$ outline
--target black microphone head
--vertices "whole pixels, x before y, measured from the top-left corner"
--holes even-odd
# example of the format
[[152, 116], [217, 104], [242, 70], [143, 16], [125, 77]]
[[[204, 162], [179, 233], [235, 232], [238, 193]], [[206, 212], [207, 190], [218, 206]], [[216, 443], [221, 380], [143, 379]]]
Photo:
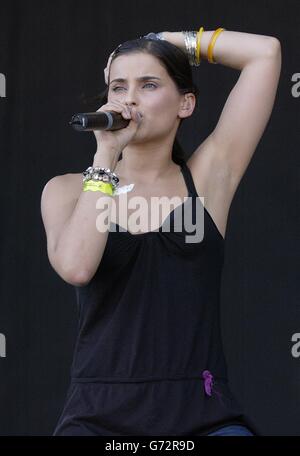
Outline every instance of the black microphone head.
[[74, 129], [78, 131], [84, 131], [85, 129], [85, 127], [84, 114], [79, 113], [72, 116], [71, 120], [69, 123], [73, 128]]
[[78, 117], [75, 115], [75, 117], [74, 115], [69, 123], [69, 125], [81, 125], [81, 123]]

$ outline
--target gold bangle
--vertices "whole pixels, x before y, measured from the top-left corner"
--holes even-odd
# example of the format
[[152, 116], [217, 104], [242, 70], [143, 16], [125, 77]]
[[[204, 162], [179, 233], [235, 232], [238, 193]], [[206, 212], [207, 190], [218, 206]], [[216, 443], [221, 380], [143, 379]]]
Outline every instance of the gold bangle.
[[113, 195], [114, 193], [112, 184], [101, 181], [88, 180], [83, 183], [83, 191], [101, 191], [101, 192], [109, 195]]
[[201, 40], [202, 34], [204, 30], [204, 27], [200, 27], [200, 28], [197, 34], [197, 39], [196, 56], [196, 61], [198, 65], [200, 64], [201, 60], [201, 51], [200, 53]]
[[219, 29], [215, 30], [214, 34], [213, 34], [209, 44], [207, 53], [208, 61], [211, 63], [215, 64], [218, 63], [214, 61], [213, 56], [213, 49], [217, 38], [222, 31], [227, 30], [223, 28], [217, 28]]

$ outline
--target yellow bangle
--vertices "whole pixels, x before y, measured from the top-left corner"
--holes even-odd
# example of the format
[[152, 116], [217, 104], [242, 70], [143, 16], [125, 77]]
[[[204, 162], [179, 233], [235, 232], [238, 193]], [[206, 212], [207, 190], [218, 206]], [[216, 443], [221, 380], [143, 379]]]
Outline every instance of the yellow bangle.
[[213, 49], [217, 38], [222, 31], [227, 30], [223, 28], [217, 28], [219, 29], [215, 30], [214, 34], [213, 34], [209, 44], [207, 53], [208, 61], [211, 63], [215, 64], [218, 63], [214, 61], [213, 56]]
[[88, 180], [83, 183], [83, 191], [101, 191], [101, 192], [109, 195], [113, 195], [114, 193], [112, 184], [101, 181]]
[[200, 49], [202, 33], [203, 33], [204, 29], [205, 28], [201, 27], [200, 28], [197, 34], [197, 39], [196, 56], [196, 64], [199, 65], [201, 61], [201, 54]]

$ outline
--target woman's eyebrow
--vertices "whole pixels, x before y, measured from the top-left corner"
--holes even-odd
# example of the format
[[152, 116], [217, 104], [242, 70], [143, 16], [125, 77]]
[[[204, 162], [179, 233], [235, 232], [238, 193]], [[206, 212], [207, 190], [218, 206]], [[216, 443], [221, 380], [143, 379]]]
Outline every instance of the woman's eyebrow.
[[[154, 79], [161, 80], [161, 78], [155, 76], [147, 75], [145, 76], [144, 76], [136, 78], [137, 81], [143, 81], [151, 79]], [[125, 82], [128, 80], [123, 78], [122, 78], [118, 78], [113, 80], [110, 82], [110, 84], [114, 82]]]

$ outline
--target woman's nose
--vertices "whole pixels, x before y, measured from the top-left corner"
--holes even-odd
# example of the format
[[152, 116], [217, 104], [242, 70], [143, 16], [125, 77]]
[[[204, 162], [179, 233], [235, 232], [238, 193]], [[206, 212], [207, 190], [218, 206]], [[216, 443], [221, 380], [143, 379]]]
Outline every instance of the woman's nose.
[[127, 96], [124, 97], [123, 102], [125, 104], [128, 106], [135, 106], [136, 104], [136, 97], [134, 96], [130, 96], [128, 93]]
[[135, 102], [129, 102], [126, 100], [125, 99], [124, 103], [127, 109], [130, 111], [133, 109], [131, 108], [136, 108], [136, 106], [137, 106]]
[[124, 104], [128, 105], [129, 106], [135, 106], [137, 103], [137, 96], [136, 92], [134, 88], [133, 88], [126, 90], [126, 94], [124, 91], [124, 95], [123, 100]]
[[124, 103], [126, 106], [127, 107], [130, 109], [133, 107], [137, 106], [136, 105], [135, 103], [128, 103], [126, 100]]

